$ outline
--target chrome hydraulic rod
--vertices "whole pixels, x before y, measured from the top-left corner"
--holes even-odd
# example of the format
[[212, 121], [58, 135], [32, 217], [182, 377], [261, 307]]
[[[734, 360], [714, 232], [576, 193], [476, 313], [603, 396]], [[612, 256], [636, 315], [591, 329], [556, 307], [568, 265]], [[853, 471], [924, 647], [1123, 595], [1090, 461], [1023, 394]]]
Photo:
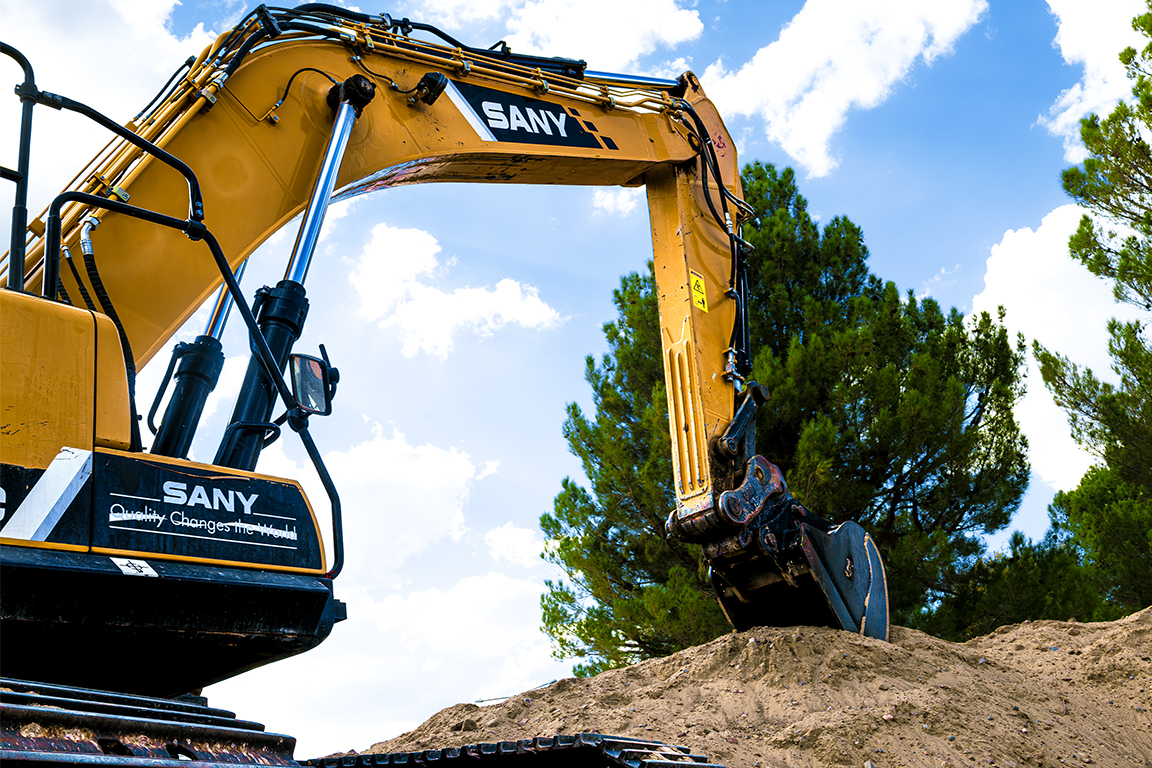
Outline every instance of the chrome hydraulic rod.
[[[234, 301], [226, 283], [219, 291], [212, 313], [207, 324], [203, 335], [217, 339], [221, 338], [226, 322]], [[237, 284], [241, 282], [248, 263], [246, 259], [235, 272]]]
[[628, 86], [642, 88], [651, 88], [665, 90], [673, 90], [681, 84], [678, 80], [608, 72], [587, 70], [584, 74], [585, 79], [597, 81], [610, 86]]
[[348, 101], [342, 101], [339, 106], [331, 138], [299, 231], [283, 278], [300, 284], [304, 283], [332, 194], [338, 173], [356, 117], [356, 107]]

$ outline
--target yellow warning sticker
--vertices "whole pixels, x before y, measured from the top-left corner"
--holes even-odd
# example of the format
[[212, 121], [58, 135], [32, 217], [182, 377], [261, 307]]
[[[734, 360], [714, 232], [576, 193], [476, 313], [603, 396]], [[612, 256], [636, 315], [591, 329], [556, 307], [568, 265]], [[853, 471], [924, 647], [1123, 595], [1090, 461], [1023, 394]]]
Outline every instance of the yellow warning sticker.
[[705, 283], [703, 276], [696, 272], [690, 270], [690, 283], [693, 305], [705, 312], [709, 311], [706, 298]]

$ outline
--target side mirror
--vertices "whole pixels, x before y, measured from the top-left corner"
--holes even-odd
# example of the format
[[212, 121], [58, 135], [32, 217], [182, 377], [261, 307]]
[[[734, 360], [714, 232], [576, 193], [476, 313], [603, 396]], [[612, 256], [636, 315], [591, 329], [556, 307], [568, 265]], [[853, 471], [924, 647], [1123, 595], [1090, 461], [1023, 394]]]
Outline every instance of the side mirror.
[[332, 410], [330, 394], [333, 390], [329, 366], [325, 360], [302, 354], [291, 354], [289, 360], [289, 370], [294, 400], [305, 413], [325, 416], [330, 414]]

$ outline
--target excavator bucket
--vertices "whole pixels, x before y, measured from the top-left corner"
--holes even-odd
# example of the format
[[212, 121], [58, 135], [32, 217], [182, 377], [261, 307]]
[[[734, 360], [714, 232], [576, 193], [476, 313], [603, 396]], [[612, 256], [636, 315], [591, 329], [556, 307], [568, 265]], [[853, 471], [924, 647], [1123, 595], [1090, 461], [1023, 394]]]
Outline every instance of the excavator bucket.
[[829, 626], [887, 641], [888, 637], [888, 615], [886, 575], [878, 549], [869, 534], [855, 522], [845, 522], [826, 531], [807, 523], [799, 523], [797, 546], [790, 547], [779, 560], [749, 546], [738, 560], [713, 561], [711, 582], [721, 607], [729, 621], [739, 632], [758, 626]]
[[863, 528], [854, 522], [845, 522], [830, 532], [826, 533], [810, 525], [802, 524], [802, 548], [813, 578], [817, 582], [830, 609], [842, 629], [887, 641], [888, 627], [887, 587], [884, 567], [875, 543]]

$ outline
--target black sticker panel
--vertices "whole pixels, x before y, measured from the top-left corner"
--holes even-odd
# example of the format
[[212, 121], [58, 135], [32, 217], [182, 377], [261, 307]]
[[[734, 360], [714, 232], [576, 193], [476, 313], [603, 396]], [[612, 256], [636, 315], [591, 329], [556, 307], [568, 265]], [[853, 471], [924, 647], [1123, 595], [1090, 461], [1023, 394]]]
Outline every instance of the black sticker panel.
[[601, 149], [602, 145], [593, 133], [586, 130], [580, 119], [560, 105], [539, 99], [529, 98], [459, 81], [451, 81], [467, 105], [459, 105], [461, 109], [470, 108], [474, 119], [469, 120], [482, 132], [486, 129], [496, 141]]
[[95, 485], [92, 519], [92, 547], [239, 562], [314, 569], [322, 568], [319, 538], [304, 497], [295, 485], [242, 476], [231, 476], [184, 465], [168, 465], [110, 454], [95, 454], [93, 472]]
[[[51, 525], [50, 532], [36, 540], [48, 543], [88, 546], [90, 531], [91, 479], [89, 478], [77, 490], [73, 497], [62, 501], [58, 498], [40, 499], [41, 505], [66, 504], [65, 511]], [[0, 467], [0, 536], [5, 536], [5, 528], [25, 502], [33, 488], [46, 472], [42, 469], [28, 468], [3, 463]], [[49, 517], [48, 513], [43, 509], [37, 523]]]

